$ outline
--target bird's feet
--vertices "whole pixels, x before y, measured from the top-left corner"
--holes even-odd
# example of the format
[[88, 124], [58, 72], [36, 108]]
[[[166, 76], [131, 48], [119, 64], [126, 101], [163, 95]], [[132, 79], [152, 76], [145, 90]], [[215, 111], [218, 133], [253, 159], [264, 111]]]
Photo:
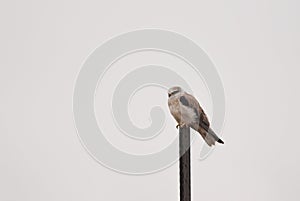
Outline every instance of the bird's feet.
[[182, 128], [186, 126], [186, 124], [184, 123], [180, 124], [178, 124], [176, 125], [176, 129], [180, 128], [178, 127]]

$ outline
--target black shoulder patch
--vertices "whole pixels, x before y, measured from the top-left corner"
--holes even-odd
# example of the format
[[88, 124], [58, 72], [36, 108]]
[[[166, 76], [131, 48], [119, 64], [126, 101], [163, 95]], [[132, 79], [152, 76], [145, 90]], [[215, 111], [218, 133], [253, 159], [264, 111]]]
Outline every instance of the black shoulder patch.
[[180, 99], [180, 101], [183, 105], [188, 106], [189, 106], [189, 104], [187, 100], [184, 96], [181, 96]]

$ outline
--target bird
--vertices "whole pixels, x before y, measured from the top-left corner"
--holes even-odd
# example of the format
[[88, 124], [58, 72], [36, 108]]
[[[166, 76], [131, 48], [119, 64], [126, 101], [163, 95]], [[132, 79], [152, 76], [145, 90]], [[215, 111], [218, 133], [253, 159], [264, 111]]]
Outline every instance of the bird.
[[201, 107], [199, 103], [194, 96], [184, 91], [181, 87], [176, 86], [172, 87], [168, 90], [168, 104], [170, 112], [177, 122], [176, 128], [190, 127], [199, 133], [207, 144], [209, 146], [215, 145], [216, 142], [223, 144], [224, 143], [211, 128], [209, 121], [204, 111]]

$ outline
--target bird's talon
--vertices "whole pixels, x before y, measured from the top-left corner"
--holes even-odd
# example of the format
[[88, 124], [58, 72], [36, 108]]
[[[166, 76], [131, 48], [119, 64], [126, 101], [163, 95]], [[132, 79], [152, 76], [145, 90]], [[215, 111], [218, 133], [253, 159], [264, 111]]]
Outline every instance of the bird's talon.
[[184, 123], [179, 126], [182, 128], [186, 127], [186, 124]]
[[176, 125], [176, 129], [180, 128], [178, 127], [182, 128], [186, 127], [186, 124], [184, 123], [182, 124], [178, 124]]

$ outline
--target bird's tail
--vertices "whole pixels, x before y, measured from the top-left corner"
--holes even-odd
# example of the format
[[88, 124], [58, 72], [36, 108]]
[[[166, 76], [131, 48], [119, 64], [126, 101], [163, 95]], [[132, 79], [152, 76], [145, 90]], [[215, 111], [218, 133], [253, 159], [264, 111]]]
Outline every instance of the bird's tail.
[[208, 132], [203, 130], [199, 130], [199, 132], [202, 136], [207, 144], [210, 146], [215, 145], [215, 141], [216, 142], [223, 144], [225, 143], [216, 135], [216, 133], [210, 128], [209, 127]]

